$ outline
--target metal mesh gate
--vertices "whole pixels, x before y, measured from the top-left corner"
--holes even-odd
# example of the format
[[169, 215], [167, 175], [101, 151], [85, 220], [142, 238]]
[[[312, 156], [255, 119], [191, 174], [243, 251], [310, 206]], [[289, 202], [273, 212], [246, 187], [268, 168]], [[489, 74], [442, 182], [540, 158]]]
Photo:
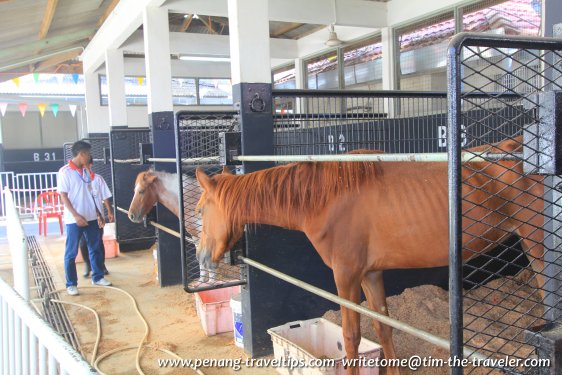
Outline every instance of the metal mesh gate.
[[427, 152], [443, 152], [446, 148], [446, 129], [447, 121], [445, 92], [433, 92], [373, 91], [274, 90], [273, 95], [275, 100], [274, 129], [274, 151], [276, 155], [297, 155], [340, 154], [359, 149], [381, 150], [392, 153]]
[[236, 112], [195, 112], [181, 111], [176, 114], [176, 139], [178, 143], [178, 168], [181, 172], [180, 185], [180, 201], [184, 215], [181, 227], [181, 246], [184, 264], [183, 281], [185, 289], [189, 292], [194, 292], [244, 284], [242, 283], [239, 265], [230, 265], [230, 254], [226, 254], [224, 260], [215, 271], [201, 270], [197, 260], [195, 247], [201, 227], [195, 208], [201, 193], [199, 185], [195, 177], [195, 169], [200, 166], [206, 173], [211, 175], [221, 173], [222, 167], [219, 163], [219, 133], [228, 131], [237, 130]]
[[116, 238], [120, 245], [120, 250], [135, 249], [146, 249], [155, 241], [156, 237], [154, 227], [150, 226], [145, 227], [141, 224], [137, 224], [130, 221], [126, 214], [117, 208], [128, 210], [134, 194], [134, 185], [136, 177], [139, 173], [148, 169], [149, 165], [140, 165], [139, 161], [140, 149], [139, 144], [144, 143], [151, 143], [151, 133], [149, 129], [115, 129], [110, 132], [111, 155], [113, 179], [113, 195], [115, 210], [116, 234]]
[[[460, 270], [460, 263], [480, 255], [484, 262], [477, 266], [465, 267], [463, 272], [452, 276], [451, 312], [453, 320], [452, 354], [458, 353], [458, 343], [489, 357], [519, 359], [505, 366], [496, 366], [510, 373], [535, 373], [537, 363], [524, 365], [524, 360], [536, 358], [536, 347], [541, 341], [540, 337], [550, 327], [544, 323], [561, 321], [560, 298], [560, 211], [560, 194], [556, 187], [560, 177], [536, 174], [545, 170], [544, 160], [552, 157], [555, 151], [539, 145], [548, 134], [544, 133], [540, 125], [552, 110], [546, 92], [562, 89], [562, 43], [538, 38], [504, 38], [490, 35], [462, 34], [451, 42], [449, 60], [451, 138], [452, 142], [450, 154], [451, 197], [460, 197], [451, 202], [451, 273]], [[494, 161], [460, 163], [460, 145], [477, 148], [464, 151], [474, 155], [481, 150], [516, 158], [508, 161], [504, 156]], [[504, 241], [512, 235], [525, 251], [510, 261], [486, 253], [494, 246], [504, 253], [512, 250]], [[512, 277], [501, 277], [495, 272], [483, 271], [481, 266], [495, 262], [497, 269], [515, 268], [519, 273]], [[466, 283], [467, 279], [479, 273], [479, 283]], [[480, 371], [475, 367], [467, 367], [466, 373]], [[462, 292], [461, 281], [471, 288]]]

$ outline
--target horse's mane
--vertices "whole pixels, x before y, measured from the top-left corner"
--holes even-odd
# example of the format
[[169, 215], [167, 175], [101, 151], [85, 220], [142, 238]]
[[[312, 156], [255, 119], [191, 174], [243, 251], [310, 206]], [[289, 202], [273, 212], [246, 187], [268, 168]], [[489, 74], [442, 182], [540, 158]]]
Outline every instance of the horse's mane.
[[[215, 176], [216, 186], [215, 193], [221, 206], [234, 227], [239, 226], [244, 218], [257, 219], [263, 211], [276, 207], [280, 208], [286, 213], [285, 218], [303, 217], [314, 214], [325, 207], [328, 202], [337, 197], [350, 192], [356, 192], [364, 182], [383, 172], [380, 166], [373, 162], [300, 162], [271, 168], [256, 172], [238, 176], [223, 174]], [[351, 153], [380, 153], [380, 151], [358, 150]], [[200, 202], [204, 201], [203, 197]]]

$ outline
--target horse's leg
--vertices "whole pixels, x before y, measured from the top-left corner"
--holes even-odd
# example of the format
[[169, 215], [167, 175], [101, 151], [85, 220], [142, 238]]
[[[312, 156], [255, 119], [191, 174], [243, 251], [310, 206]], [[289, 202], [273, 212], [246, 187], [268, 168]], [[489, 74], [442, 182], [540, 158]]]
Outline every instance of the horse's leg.
[[[387, 308], [382, 271], [371, 271], [366, 274], [363, 279], [361, 284], [369, 305], [371, 309], [381, 314], [388, 315], [388, 308]], [[395, 348], [394, 347], [392, 337], [392, 327], [381, 323], [373, 318], [373, 326], [379, 338], [386, 359], [396, 358]], [[387, 374], [392, 375], [398, 375], [400, 372], [398, 367], [389, 367], [387, 370]]]
[[527, 230], [530, 226], [526, 225], [527, 228], [518, 230], [517, 233], [521, 239], [521, 244], [525, 254], [534, 272], [535, 278], [537, 282], [537, 286], [541, 295], [541, 300], [544, 301], [545, 293], [545, 278], [543, 273], [544, 271], [544, 247], [542, 243], [543, 232], [542, 230], [534, 229]]
[[[360, 323], [360, 318], [359, 313], [341, 306], [342, 322], [342, 328], [347, 359], [358, 359], [358, 348], [361, 340]], [[360, 303], [360, 283], [348, 272], [336, 272], [334, 269], [334, 274], [339, 297], [343, 298], [355, 303]], [[346, 375], [359, 375], [359, 368], [356, 366], [347, 366]]]

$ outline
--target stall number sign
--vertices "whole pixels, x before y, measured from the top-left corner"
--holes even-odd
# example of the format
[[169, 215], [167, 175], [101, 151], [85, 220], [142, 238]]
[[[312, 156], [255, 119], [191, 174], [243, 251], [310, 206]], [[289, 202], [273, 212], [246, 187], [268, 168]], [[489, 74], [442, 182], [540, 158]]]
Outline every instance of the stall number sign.
[[329, 134], [328, 137], [328, 147], [330, 152], [332, 152], [336, 151], [336, 146], [338, 152], [346, 152], [345, 139], [345, 137], [341, 132], [338, 137], [338, 142], [335, 142], [335, 137], [333, 134]]
[[3, 156], [4, 162], [12, 163], [29, 162], [48, 162], [61, 161], [64, 159], [62, 149], [48, 148], [42, 149], [21, 149], [3, 150]]
[[[438, 126], [438, 147], [442, 148], [447, 147], [447, 126]], [[461, 146], [464, 147], [467, 143], [466, 131], [466, 127], [463, 125], [461, 125]]]
[[56, 157], [55, 152], [45, 152], [41, 153], [37, 152], [34, 152], [33, 155], [33, 160], [34, 162], [43, 161], [53, 161], [57, 160]]

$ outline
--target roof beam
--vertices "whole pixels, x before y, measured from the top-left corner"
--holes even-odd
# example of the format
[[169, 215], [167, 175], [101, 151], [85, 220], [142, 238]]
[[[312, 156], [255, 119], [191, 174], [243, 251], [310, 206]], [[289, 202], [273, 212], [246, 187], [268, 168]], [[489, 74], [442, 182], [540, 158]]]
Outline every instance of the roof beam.
[[[285, 0], [281, 1], [275, 0], [269, 0], [269, 20], [276, 21], [328, 25], [334, 23], [338, 25], [371, 28], [379, 28], [387, 26], [387, 3], [361, 0], [336, 0], [336, 9], [334, 13], [334, 0]], [[202, 15], [228, 17], [227, 6], [227, 0], [168, 0], [164, 6], [171, 12], [178, 13], [195, 13]]]
[[48, 33], [55, 13], [58, 2], [58, 0], [48, 0], [46, 8], [43, 17], [40, 27], [40, 30], [38, 36], [40, 40], [44, 39]]
[[72, 51], [62, 53], [42, 61], [35, 65], [34, 69], [37, 73], [45, 70], [53, 66], [58, 65], [69, 60], [71, 60], [79, 56], [83, 49], [77, 49]]
[[30, 59], [24, 61], [18, 60], [8, 64], [0, 66], [0, 72], [8, 71], [25, 66], [29, 64], [36, 63], [50, 58], [62, 54], [67, 53], [75, 50], [79, 52], [77, 53], [83, 52], [84, 48], [80, 46], [68, 48], [59, 51], [42, 54]]
[[115, 8], [119, 2], [121, 0], [112, 0], [112, 1], [107, 7], [98, 21], [97, 24], [98, 27], [102, 25], [111, 13]]
[[142, 15], [143, 11], [147, 6], [156, 7], [160, 7], [166, 0], [121, 0], [110, 14], [88, 45], [81, 57], [84, 68], [84, 72], [92, 72], [99, 68], [105, 61], [105, 51], [108, 49], [118, 49], [142, 24]]
[[9, 58], [14, 55], [23, 54], [21, 53], [29, 54], [29, 51], [40, 50], [47, 48], [55, 48], [61, 45], [65, 45], [85, 39], [95, 33], [95, 29], [85, 29], [70, 33], [61, 35], [29, 43], [23, 44], [8, 48], [0, 49], [0, 59]]
[[189, 27], [193, 19], [193, 14], [190, 14], [188, 17], [184, 18], [184, 20], [178, 31], [179, 32], [185, 32]]
[[[183, 54], [187, 54], [213, 56], [230, 56], [230, 51], [229, 36], [219, 35], [170, 32], [170, 52], [172, 55]], [[270, 52], [272, 58], [291, 59], [298, 57], [297, 41], [289, 39], [280, 39], [270, 38]], [[125, 53], [144, 54], [144, 45], [142, 32], [137, 31], [122, 47]]]

